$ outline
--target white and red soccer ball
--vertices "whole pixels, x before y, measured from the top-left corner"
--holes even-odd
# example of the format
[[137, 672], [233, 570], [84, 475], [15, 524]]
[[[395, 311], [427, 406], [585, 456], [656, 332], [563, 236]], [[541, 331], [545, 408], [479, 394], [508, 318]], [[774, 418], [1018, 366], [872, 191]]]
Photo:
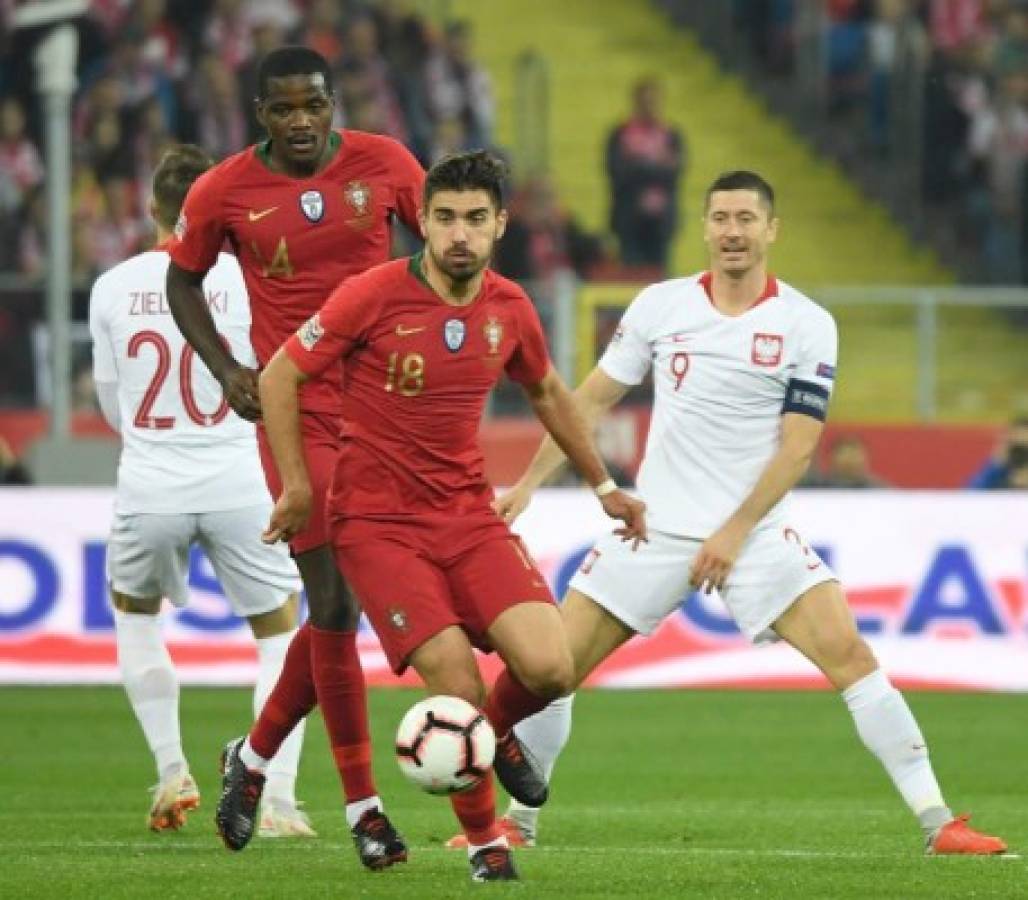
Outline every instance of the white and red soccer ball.
[[400, 769], [409, 780], [424, 791], [434, 794], [450, 794], [470, 788], [488, 772], [495, 754], [495, 734], [482, 712], [462, 698], [440, 695], [421, 700], [407, 711], [399, 725], [396, 737], [396, 754]]

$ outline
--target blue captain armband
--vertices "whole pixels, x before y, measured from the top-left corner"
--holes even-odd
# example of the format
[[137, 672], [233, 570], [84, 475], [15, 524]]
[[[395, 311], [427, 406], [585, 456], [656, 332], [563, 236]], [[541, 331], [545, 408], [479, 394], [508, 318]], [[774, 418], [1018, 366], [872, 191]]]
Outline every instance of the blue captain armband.
[[809, 416], [823, 422], [826, 418], [829, 404], [830, 394], [829, 390], [817, 383], [796, 379], [791, 379], [788, 384], [785, 398], [782, 409], [782, 414], [789, 413], [797, 413]]

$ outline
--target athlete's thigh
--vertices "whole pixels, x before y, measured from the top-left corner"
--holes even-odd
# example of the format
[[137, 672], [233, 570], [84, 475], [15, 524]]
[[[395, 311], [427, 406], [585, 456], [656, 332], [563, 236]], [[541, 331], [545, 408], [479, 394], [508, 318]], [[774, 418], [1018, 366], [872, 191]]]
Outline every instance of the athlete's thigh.
[[460, 626], [450, 625], [429, 637], [409, 653], [408, 662], [418, 673], [430, 695], [443, 694], [460, 697], [477, 706], [484, 702], [485, 688], [467, 633]]
[[123, 595], [142, 599], [167, 597], [175, 606], [184, 606], [188, 600], [187, 581], [189, 550], [196, 531], [195, 516], [188, 514], [135, 514], [115, 513], [107, 549], [107, 574], [112, 590]]
[[233, 510], [203, 513], [198, 516], [198, 542], [204, 549], [235, 613], [243, 618], [259, 615], [279, 608], [302, 589], [299, 575], [285, 545], [278, 543], [269, 546], [260, 539], [270, 515], [270, 502]]
[[472, 636], [473, 642], [485, 647], [494, 646], [506, 658], [506, 653], [519, 653], [519, 639], [507, 629], [500, 629], [505, 648], [493, 642], [493, 627], [508, 610], [528, 604], [533, 608], [518, 612], [518, 617], [526, 615], [541, 628], [547, 621], [558, 628], [556, 637], [540, 634], [537, 649], [544, 650], [551, 641], [557, 649], [565, 646], [552, 593], [521, 540], [510, 532], [502, 522], [493, 516], [479, 525], [471, 523], [468, 527], [481, 529], [482, 541], [469, 540], [462, 552], [447, 561], [445, 572], [457, 610]]
[[337, 562], [357, 600], [377, 634], [391, 666], [399, 674], [407, 667], [411, 653], [430, 638], [449, 627], [463, 624], [452, 603], [447, 581], [439, 568], [418, 545], [417, 538], [407, 533], [402, 526], [385, 526], [363, 520], [351, 519], [333, 526], [333, 543]]
[[637, 632], [585, 594], [570, 587], [560, 607], [567, 641], [573, 659], [576, 687], [581, 684], [596, 667]]
[[651, 531], [648, 540], [636, 548], [613, 533], [601, 537], [570, 581], [569, 587], [583, 594], [633, 631], [642, 634], [649, 634], [686, 599], [689, 593], [689, 568], [700, 546], [700, 541]]
[[[289, 545], [293, 553], [297, 555], [330, 543], [327, 515], [327, 500], [335, 470], [340, 449], [339, 427], [334, 416], [308, 412], [300, 415], [301, 433], [305, 462], [312, 488], [312, 509], [307, 527], [293, 538]], [[282, 484], [263, 425], [259, 424], [257, 430], [259, 452], [267, 483], [272, 496], [276, 498], [281, 494]]]
[[815, 585], [838, 579], [832, 571], [793, 527], [774, 524], [754, 531], [747, 540], [729, 575], [722, 598], [741, 631], [758, 644], [775, 638], [770, 626], [806, 592]]

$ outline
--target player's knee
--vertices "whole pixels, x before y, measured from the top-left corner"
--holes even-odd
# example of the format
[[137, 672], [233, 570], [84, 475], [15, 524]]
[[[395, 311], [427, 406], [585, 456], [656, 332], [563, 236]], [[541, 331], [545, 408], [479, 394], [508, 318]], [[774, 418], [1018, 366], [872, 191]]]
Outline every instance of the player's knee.
[[335, 631], [356, 631], [360, 616], [360, 609], [354, 597], [344, 586], [339, 585], [325, 589], [308, 591], [308, 598], [311, 622], [317, 629]]
[[529, 667], [522, 678], [524, 686], [536, 696], [549, 700], [568, 695], [576, 689], [574, 668], [570, 655], [559, 655]]
[[432, 680], [432, 684], [427, 684], [430, 694], [456, 696], [479, 708], [485, 704], [485, 689], [480, 679], [464, 673], [449, 673]]

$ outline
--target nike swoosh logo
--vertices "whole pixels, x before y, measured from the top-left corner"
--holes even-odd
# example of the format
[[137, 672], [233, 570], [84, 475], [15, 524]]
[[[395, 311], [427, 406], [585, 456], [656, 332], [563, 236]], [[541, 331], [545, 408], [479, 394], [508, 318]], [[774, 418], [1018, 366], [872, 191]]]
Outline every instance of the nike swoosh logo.
[[248, 214], [248, 218], [250, 222], [256, 222], [270, 214], [278, 209], [277, 205], [257, 212], [250, 210]]
[[395, 331], [398, 336], [406, 336], [418, 333], [424, 331], [427, 326], [413, 327], [406, 327], [401, 325], [397, 325]]

